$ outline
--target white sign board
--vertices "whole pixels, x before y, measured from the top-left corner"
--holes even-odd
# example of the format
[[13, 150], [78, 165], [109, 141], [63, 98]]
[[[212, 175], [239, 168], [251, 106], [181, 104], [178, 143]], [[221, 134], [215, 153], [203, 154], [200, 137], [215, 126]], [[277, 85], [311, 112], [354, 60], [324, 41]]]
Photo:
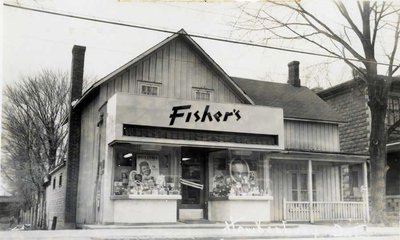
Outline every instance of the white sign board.
[[283, 120], [283, 109], [279, 108], [241, 104], [233, 104], [197, 101], [185, 100], [157, 97], [137, 95], [125, 93], [117, 93], [108, 101], [108, 105], [115, 105], [107, 108], [112, 109], [111, 114], [116, 114], [113, 120], [117, 124], [125, 124], [171, 128], [201, 130], [224, 132], [230, 132], [269, 135], [277, 135], [281, 142], [283, 138], [284, 125]]

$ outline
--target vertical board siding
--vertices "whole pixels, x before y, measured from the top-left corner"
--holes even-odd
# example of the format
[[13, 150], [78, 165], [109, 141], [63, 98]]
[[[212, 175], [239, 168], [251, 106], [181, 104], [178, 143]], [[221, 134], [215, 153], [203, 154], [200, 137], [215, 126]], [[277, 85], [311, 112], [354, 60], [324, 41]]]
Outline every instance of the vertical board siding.
[[115, 92], [121, 92], [122, 90], [122, 79], [121, 75], [117, 77], [115, 81]]
[[105, 102], [107, 101], [108, 97], [107, 89], [107, 85], [101, 85], [100, 87], [99, 100], [99, 104], [101, 105]]
[[80, 157], [79, 176], [78, 183], [77, 204], [77, 223], [94, 223], [95, 219], [94, 213], [95, 203], [95, 184], [97, 169], [97, 163], [96, 154], [97, 150], [96, 146], [97, 130], [96, 124], [99, 115], [98, 108], [99, 98], [97, 97], [87, 104], [82, 112], [81, 119], [81, 130]]
[[122, 76], [122, 84], [121, 88], [122, 87], [121, 91], [124, 92], [129, 92], [129, 78], [130, 74], [129, 70], [125, 72], [124, 72]]
[[[276, 160], [271, 161], [270, 175], [271, 187], [273, 199], [271, 205], [272, 221], [281, 221], [283, 218], [283, 197], [288, 201], [292, 201], [292, 196], [291, 192], [292, 188], [291, 175], [293, 173], [307, 173], [307, 162], [303, 161], [287, 163]], [[313, 161], [313, 174], [315, 174], [316, 180], [316, 193], [317, 201], [328, 201], [326, 202], [340, 201], [340, 185], [339, 166], [319, 165]]]
[[193, 88], [201, 88], [213, 90], [213, 101], [217, 102], [236, 103], [242, 103], [242, 101], [238, 96], [228, 85], [225, 81], [222, 76], [212, 70], [212, 67], [208, 66], [200, 56], [183, 40], [177, 39], [164, 46], [132, 66], [123, 73], [117, 76], [105, 83], [108, 87], [107, 96], [109, 98], [116, 92], [127, 92], [135, 94], [139, 94], [138, 81], [143, 81], [148, 82], [159, 83], [161, 87], [160, 91], [162, 97], [165, 97], [191, 100]]
[[113, 95], [115, 90], [114, 85], [114, 80], [110, 80], [107, 84], [107, 99], [108, 99]]
[[285, 134], [285, 147], [288, 149], [305, 150], [318, 151], [339, 152], [340, 150], [338, 138], [339, 131], [338, 130], [338, 126], [335, 124], [323, 123], [309, 122], [289, 120], [284, 120]]
[[136, 67], [137, 71], [136, 72], [136, 81], [143, 80], [144, 78], [144, 73], [143, 75], [144, 67], [143, 61], [141, 62], [139, 62]]
[[161, 50], [157, 52], [157, 56], [155, 70], [155, 78], [156, 82], [161, 83], [162, 83], [162, 78], [163, 62], [163, 53], [162, 48]]
[[162, 57], [162, 72], [161, 76], [162, 80], [162, 85], [163, 87], [161, 92], [163, 97], [168, 97], [169, 91], [169, 76], [168, 72], [169, 64], [169, 45], [162, 49], [163, 52]]

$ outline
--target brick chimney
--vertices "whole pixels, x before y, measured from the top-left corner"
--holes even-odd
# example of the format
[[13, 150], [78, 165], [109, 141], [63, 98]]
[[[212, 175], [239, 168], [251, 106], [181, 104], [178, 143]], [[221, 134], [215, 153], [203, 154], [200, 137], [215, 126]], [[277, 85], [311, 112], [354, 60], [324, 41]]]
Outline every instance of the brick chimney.
[[81, 128], [81, 113], [79, 108], [73, 108], [72, 103], [80, 98], [82, 94], [82, 92], [85, 51], [87, 47], [74, 45], [72, 52], [71, 77], [71, 81], [70, 100], [71, 102], [68, 123], [68, 128], [69, 132], [67, 148], [67, 181], [66, 188], [65, 211], [65, 223], [75, 228], [76, 218], [77, 195], [79, 172], [80, 140]]
[[300, 62], [298, 61], [293, 61], [288, 64], [288, 79], [287, 83], [292, 85], [296, 87], [301, 87], [301, 85], [299, 75], [299, 66]]
[[84, 67], [84, 63], [85, 53], [86, 47], [82, 46], [74, 45], [72, 51], [72, 56], [71, 77], [71, 102], [78, 99], [82, 94], [83, 79]]

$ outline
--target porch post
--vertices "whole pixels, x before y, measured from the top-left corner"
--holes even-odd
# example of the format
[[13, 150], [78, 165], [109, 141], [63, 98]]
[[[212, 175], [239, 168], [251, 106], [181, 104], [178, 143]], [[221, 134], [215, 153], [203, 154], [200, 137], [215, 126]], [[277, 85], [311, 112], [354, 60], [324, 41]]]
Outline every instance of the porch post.
[[264, 169], [263, 167], [264, 173], [263, 171], [264, 178], [264, 182], [265, 188], [263, 189], [269, 192], [265, 194], [271, 194], [270, 177], [270, 157], [266, 154], [264, 154], [263, 159]]
[[312, 188], [313, 190], [312, 183], [312, 161], [310, 160], [308, 160], [308, 191], [309, 209], [309, 215], [310, 223], [314, 223], [313, 206], [313, 195]]
[[365, 208], [364, 210], [366, 215], [365, 216], [367, 222], [369, 222], [369, 201], [368, 184], [368, 176], [367, 163], [366, 160], [363, 164], [363, 184], [365, 188], [365, 193], [364, 191], [363, 197]]

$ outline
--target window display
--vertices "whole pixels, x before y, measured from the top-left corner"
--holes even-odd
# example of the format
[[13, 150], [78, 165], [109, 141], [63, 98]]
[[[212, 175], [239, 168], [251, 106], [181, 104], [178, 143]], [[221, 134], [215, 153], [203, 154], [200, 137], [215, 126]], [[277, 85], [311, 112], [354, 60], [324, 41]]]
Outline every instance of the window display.
[[245, 196], [259, 196], [266, 195], [268, 192], [265, 187], [263, 175], [264, 164], [260, 158], [260, 154], [255, 152], [231, 151], [226, 150], [211, 154], [210, 155], [210, 160], [212, 163], [210, 166], [210, 197]]
[[114, 174], [114, 182], [113, 195], [180, 195], [179, 186], [178, 161], [177, 156], [180, 155], [176, 152], [180, 149], [168, 147], [149, 148], [143, 145], [120, 144], [122, 145], [115, 146], [116, 164]]

